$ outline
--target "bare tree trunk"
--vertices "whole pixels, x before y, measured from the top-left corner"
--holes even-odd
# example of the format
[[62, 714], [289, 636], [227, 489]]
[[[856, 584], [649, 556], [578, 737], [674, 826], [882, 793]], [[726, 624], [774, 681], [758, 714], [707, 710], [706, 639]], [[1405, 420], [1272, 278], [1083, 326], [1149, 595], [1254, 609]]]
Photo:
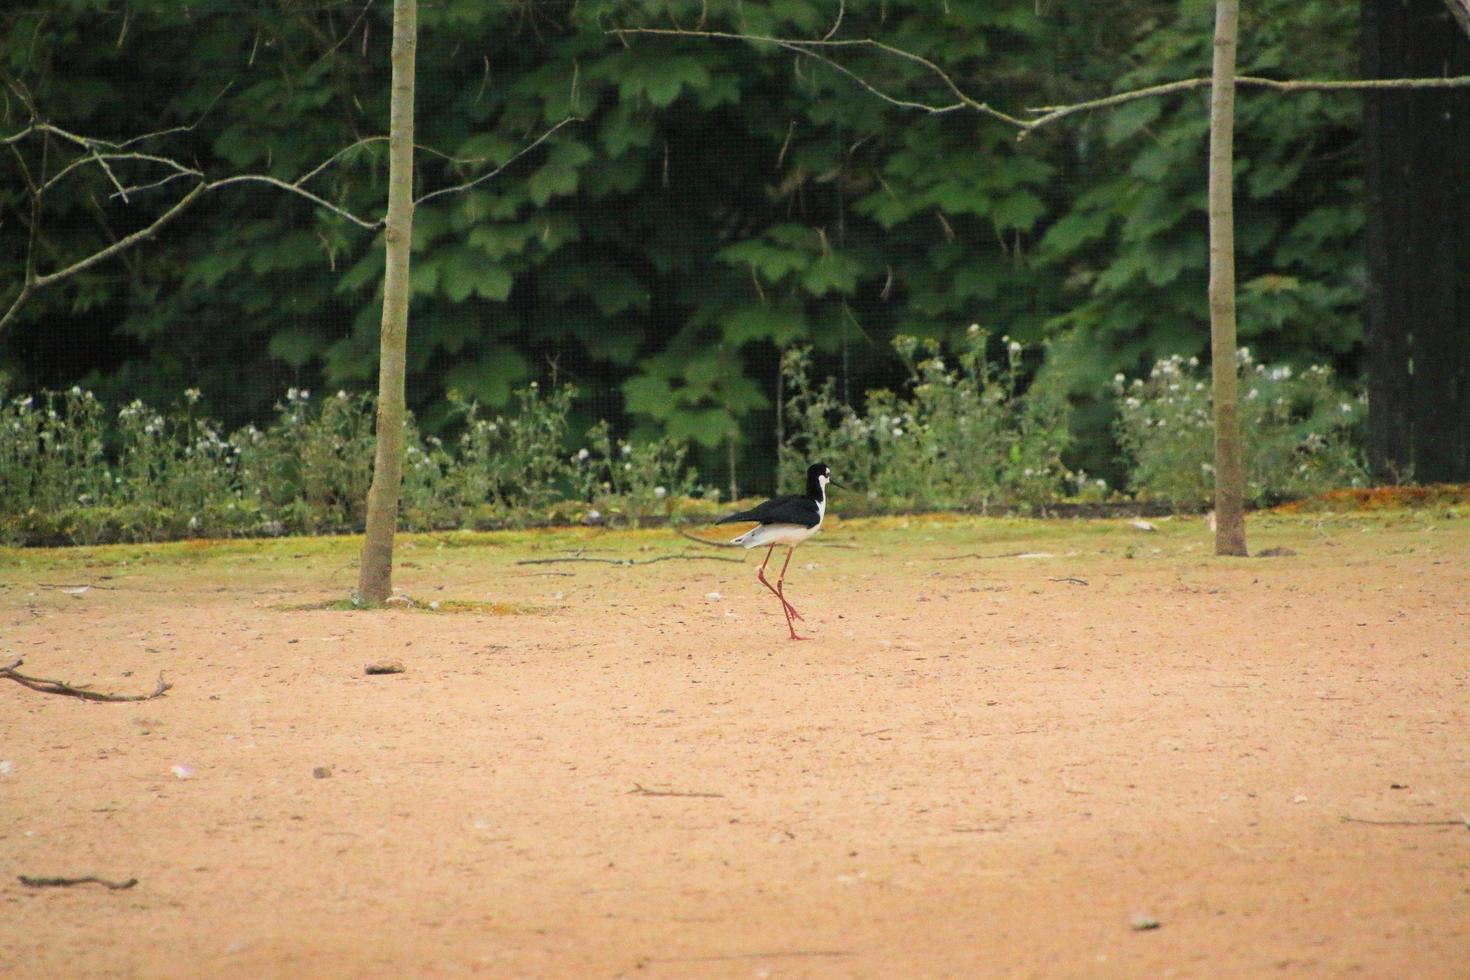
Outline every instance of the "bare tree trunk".
[[1217, 0], [1214, 44], [1209, 153], [1208, 195], [1210, 268], [1208, 292], [1211, 326], [1213, 401], [1215, 417], [1215, 477], [1216, 555], [1247, 556], [1244, 515], [1244, 468], [1239, 415], [1233, 212], [1233, 143], [1236, 52], [1239, 0]]
[[409, 298], [410, 250], [414, 210], [413, 195], [414, 96], [416, 48], [416, 0], [395, 0], [392, 51], [392, 78], [389, 143], [389, 194], [384, 236], [386, 260], [380, 339], [380, 363], [373, 479], [367, 500], [366, 531], [361, 555], [358, 595], [363, 603], [376, 606], [391, 595], [392, 562], [405, 446], [405, 369]]

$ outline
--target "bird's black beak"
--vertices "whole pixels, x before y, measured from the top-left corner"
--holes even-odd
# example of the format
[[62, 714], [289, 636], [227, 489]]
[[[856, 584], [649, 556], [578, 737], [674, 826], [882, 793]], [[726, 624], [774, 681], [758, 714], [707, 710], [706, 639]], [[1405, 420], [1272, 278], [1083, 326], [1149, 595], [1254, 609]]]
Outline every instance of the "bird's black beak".
[[839, 489], [847, 490], [848, 488], [844, 486], [833, 481], [829, 478], [827, 482], [827, 486], [832, 487]]

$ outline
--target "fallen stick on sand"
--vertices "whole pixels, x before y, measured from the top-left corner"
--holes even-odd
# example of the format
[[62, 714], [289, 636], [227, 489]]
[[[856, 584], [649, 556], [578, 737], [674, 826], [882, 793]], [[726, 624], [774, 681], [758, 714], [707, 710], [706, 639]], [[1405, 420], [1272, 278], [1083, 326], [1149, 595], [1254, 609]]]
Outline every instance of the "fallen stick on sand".
[[86, 686], [74, 686], [65, 682], [34, 677], [23, 674], [17, 670], [23, 663], [23, 659], [19, 659], [12, 664], [0, 669], [0, 676], [11, 679], [30, 689], [40, 692], [76, 697], [86, 700], [105, 702], [130, 702], [151, 700], [161, 696], [173, 686], [160, 675], [155, 689], [152, 693], [137, 695], [123, 695], [92, 691]]

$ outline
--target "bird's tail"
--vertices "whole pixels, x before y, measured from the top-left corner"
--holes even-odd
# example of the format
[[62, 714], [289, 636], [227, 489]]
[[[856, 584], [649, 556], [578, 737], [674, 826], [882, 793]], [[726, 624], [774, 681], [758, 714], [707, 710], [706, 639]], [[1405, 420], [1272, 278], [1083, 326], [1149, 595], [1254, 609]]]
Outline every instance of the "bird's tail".
[[734, 545], [738, 545], [748, 549], [754, 547], [759, 543], [753, 539], [761, 529], [761, 525], [756, 527], [732, 539], [730, 543]]

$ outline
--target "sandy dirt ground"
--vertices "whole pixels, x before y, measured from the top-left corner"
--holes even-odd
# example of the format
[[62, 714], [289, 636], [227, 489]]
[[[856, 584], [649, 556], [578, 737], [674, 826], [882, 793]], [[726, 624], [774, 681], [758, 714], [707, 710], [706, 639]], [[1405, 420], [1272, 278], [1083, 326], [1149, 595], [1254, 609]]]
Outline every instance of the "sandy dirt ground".
[[[839, 522], [797, 552], [786, 586], [812, 640], [789, 642], [776, 602], [754, 582], [754, 556], [699, 546], [667, 531], [421, 536], [402, 541], [397, 585], [428, 609], [369, 612], [321, 608], [351, 589], [356, 543], [348, 539], [0, 553], [0, 658], [32, 674], [119, 692], [148, 692], [161, 671], [174, 687], [156, 701], [98, 705], [0, 680], [0, 975], [20, 977], [1066, 977], [1263, 976], [1466, 977], [1470, 940], [1470, 692], [1470, 519], [1442, 511], [1252, 518], [1252, 546], [1293, 555], [1216, 560], [1199, 521], [1061, 523], [936, 519]], [[133, 888], [24, 886], [19, 875], [137, 878]], [[405, 674], [367, 677], [362, 665], [383, 656], [403, 660]], [[573, 555], [644, 562], [517, 563]]]

